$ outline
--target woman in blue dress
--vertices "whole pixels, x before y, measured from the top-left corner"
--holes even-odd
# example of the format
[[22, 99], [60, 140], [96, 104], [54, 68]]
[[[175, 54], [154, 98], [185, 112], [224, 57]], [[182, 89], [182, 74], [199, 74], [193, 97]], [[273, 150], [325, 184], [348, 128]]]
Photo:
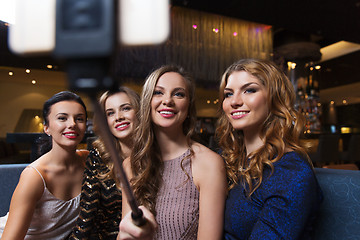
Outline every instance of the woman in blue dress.
[[223, 156], [226, 162], [229, 181], [229, 193], [226, 203], [224, 231], [224, 239], [311, 239], [312, 222], [313, 223], [322, 198], [321, 191], [314, 174], [313, 168], [304, 148], [300, 144], [299, 139], [303, 131], [304, 124], [303, 117], [294, 107], [295, 99], [295, 92], [292, 84], [281, 70], [273, 63], [269, 61], [250, 59], [243, 59], [231, 65], [222, 76], [220, 87], [220, 100], [222, 107], [216, 132], [218, 137]]

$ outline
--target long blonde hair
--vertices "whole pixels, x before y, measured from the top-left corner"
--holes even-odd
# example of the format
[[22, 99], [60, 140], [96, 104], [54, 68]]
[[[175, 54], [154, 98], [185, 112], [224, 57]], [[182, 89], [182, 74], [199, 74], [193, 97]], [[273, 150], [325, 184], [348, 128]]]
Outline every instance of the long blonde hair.
[[140, 204], [146, 206], [154, 215], [155, 213], [156, 197], [160, 187], [161, 183], [163, 168], [163, 162], [159, 153], [159, 147], [155, 137], [151, 116], [151, 102], [156, 85], [160, 77], [167, 72], [172, 72], [179, 73], [185, 81], [189, 95], [189, 99], [188, 116], [183, 124], [183, 132], [190, 148], [191, 144], [191, 139], [194, 134], [194, 130], [196, 119], [196, 112], [194, 95], [195, 90], [195, 86], [192, 79], [181, 67], [166, 65], [152, 72], [146, 79], [142, 90], [139, 117], [140, 122], [135, 134], [133, 150], [131, 154], [131, 166], [134, 177], [131, 180], [134, 193]]
[[[115, 178], [113, 165], [114, 165], [110, 157], [109, 153], [106, 149], [102, 138], [100, 137], [93, 142], [94, 147], [98, 152], [103, 161], [108, 167], [109, 171], [105, 172], [99, 172], [99, 177], [103, 179], [110, 178], [114, 179], [119, 187], [119, 183], [117, 178]], [[130, 88], [123, 86], [115, 90], [110, 90], [103, 93], [99, 99], [99, 102], [103, 109], [105, 109], [105, 104], [107, 99], [112, 96], [118, 93], [125, 93], [129, 97], [131, 105], [136, 113], [138, 113], [140, 106], [140, 98], [138, 94]], [[120, 154], [122, 151], [120, 143], [120, 140], [113, 136], [113, 139], [117, 150]], [[95, 115], [94, 120], [94, 130], [97, 134], [99, 130], [98, 127], [98, 123], [97, 118], [99, 117]], [[134, 130], [138, 124], [138, 118], [137, 121], [133, 123], [134, 125]], [[104, 111], [103, 113], [105, 116], [106, 114]]]
[[[248, 155], [247, 154], [244, 142], [243, 132], [234, 130], [222, 108], [219, 110], [220, 114], [216, 135], [219, 140], [219, 145], [223, 151], [222, 154], [225, 160], [227, 169], [227, 174], [230, 182], [229, 186], [230, 190], [239, 181], [248, 186], [248, 197], [261, 185], [263, 178], [262, 174], [265, 166], [270, 167], [273, 171], [273, 163], [277, 161], [283, 156], [287, 149], [290, 149], [301, 154], [311, 163], [304, 148], [300, 145], [300, 137], [303, 133], [304, 123], [304, 116], [294, 108], [296, 95], [292, 84], [280, 68], [270, 61], [251, 59], [242, 59], [232, 64], [225, 72], [222, 77], [220, 85], [220, 107], [224, 99], [224, 89], [231, 74], [237, 71], [244, 71], [257, 78], [266, 89], [268, 98], [269, 114], [263, 124], [261, 129], [260, 136], [263, 140], [264, 144], [262, 147]], [[250, 164], [247, 159], [251, 159]]]

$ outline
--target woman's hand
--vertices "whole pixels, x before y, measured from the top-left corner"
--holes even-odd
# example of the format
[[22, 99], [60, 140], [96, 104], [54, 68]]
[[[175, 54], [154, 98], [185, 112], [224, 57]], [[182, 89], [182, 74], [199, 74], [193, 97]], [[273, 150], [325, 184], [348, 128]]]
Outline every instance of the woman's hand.
[[135, 225], [132, 220], [131, 217], [131, 212], [130, 212], [124, 217], [120, 223], [119, 228], [119, 233], [117, 239], [118, 240], [132, 240], [136, 239], [147, 240], [152, 240], [158, 225], [157, 224], [155, 218], [151, 212], [149, 210], [142, 206], [138, 207], [143, 211], [143, 215], [146, 220], [146, 224], [140, 227]]

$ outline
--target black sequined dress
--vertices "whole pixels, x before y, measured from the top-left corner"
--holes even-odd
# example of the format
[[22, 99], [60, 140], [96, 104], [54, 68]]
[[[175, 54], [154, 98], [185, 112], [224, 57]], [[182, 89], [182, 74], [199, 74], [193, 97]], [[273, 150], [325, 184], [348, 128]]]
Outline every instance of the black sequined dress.
[[107, 240], [116, 239], [119, 229], [119, 224], [121, 219], [122, 201], [121, 191], [117, 188], [114, 179], [102, 179], [99, 175], [99, 173], [105, 173], [110, 170], [108, 168], [99, 155], [98, 151], [95, 149], [91, 149], [86, 164], [82, 188], [80, 204], [80, 213], [75, 226], [73, 229], [71, 234], [68, 239], [74, 240], [75, 239], [105, 239]]

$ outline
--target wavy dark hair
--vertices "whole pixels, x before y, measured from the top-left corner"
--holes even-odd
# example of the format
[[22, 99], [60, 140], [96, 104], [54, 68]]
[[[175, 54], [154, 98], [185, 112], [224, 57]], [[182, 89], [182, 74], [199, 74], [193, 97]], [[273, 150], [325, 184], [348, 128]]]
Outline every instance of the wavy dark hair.
[[[114, 172], [114, 165], [112, 160], [111, 160], [109, 152], [106, 150], [104, 142], [100, 134], [96, 135], [100, 135], [92, 144], [99, 154], [103, 161], [108, 167], [109, 171], [103, 173], [99, 173], [101, 178], [105, 179], [110, 178], [114, 179], [118, 186], [119, 186], [118, 178], [115, 177]], [[130, 103], [136, 114], [138, 120], [138, 116], [137, 114], [139, 110], [140, 106], [140, 98], [138, 94], [133, 90], [127, 87], [123, 86], [117, 89], [107, 91], [100, 96], [99, 102], [103, 109], [105, 109], [105, 104], [107, 99], [112, 96], [118, 93], [124, 93], [130, 98]], [[119, 153], [122, 153], [121, 145], [120, 144], [120, 140], [113, 136], [113, 140], [117, 149]], [[94, 115], [94, 130], [97, 134], [99, 132], [98, 123], [98, 116]], [[133, 123], [134, 125], [134, 130], [137, 126], [139, 121], [137, 121]], [[104, 111], [103, 113], [105, 116], [106, 114]]]
[[183, 68], [177, 66], [165, 65], [154, 71], [147, 77], [142, 91], [139, 115], [139, 120], [140, 122], [135, 134], [134, 141], [134, 145], [130, 160], [132, 172], [134, 177], [131, 179], [131, 183], [134, 190], [134, 193], [140, 204], [146, 206], [154, 215], [155, 213], [156, 199], [161, 183], [163, 168], [163, 162], [159, 154], [159, 147], [156, 141], [151, 118], [151, 102], [156, 85], [160, 77], [166, 73], [173, 72], [180, 74], [186, 82], [187, 89], [189, 96], [189, 100], [188, 116], [183, 124], [183, 133], [185, 134], [191, 153], [189, 157], [193, 155], [193, 151], [191, 149], [191, 142], [195, 132], [196, 113], [195, 102], [195, 85], [192, 78], [190, 76]]
[[[84, 108], [86, 116], [86, 120], [88, 118], [87, 113], [86, 106], [80, 96], [70, 91], [62, 91], [60, 92], [55, 94], [50, 98], [43, 104], [43, 109], [42, 113], [44, 121], [43, 123], [45, 127], [49, 125], [49, 115], [51, 111], [51, 107], [55, 104], [59, 102], [66, 101], [74, 101], [78, 103]], [[40, 156], [50, 151], [52, 147], [52, 141], [51, 137], [45, 135], [36, 140], [36, 142], [38, 146], [38, 156]]]
[[[284, 73], [277, 65], [270, 61], [253, 59], [242, 59], [232, 64], [225, 72], [222, 77], [220, 85], [220, 107], [224, 99], [224, 91], [229, 77], [233, 72], [240, 71], [244, 71], [258, 79], [267, 90], [269, 113], [261, 128], [260, 136], [265, 144], [260, 148], [247, 156], [242, 130], [238, 131], [234, 130], [222, 108], [218, 109], [220, 114], [216, 131], [216, 135], [219, 140], [219, 145], [223, 151], [222, 154], [225, 160], [227, 169], [227, 175], [230, 181], [229, 190], [239, 181], [248, 186], [248, 197], [261, 185], [263, 178], [262, 174], [265, 167], [270, 167], [273, 171], [273, 163], [277, 161], [283, 156], [288, 148], [302, 155], [311, 163], [305, 149], [300, 143], [300, 137], [304, 131], [304, 116], [294, 108], [296, 95], [292, 84]], [[251, 162], [248, 166], [248, 158], [251, 158]], [[245, 169], [242, 171], [238, 170]]]

